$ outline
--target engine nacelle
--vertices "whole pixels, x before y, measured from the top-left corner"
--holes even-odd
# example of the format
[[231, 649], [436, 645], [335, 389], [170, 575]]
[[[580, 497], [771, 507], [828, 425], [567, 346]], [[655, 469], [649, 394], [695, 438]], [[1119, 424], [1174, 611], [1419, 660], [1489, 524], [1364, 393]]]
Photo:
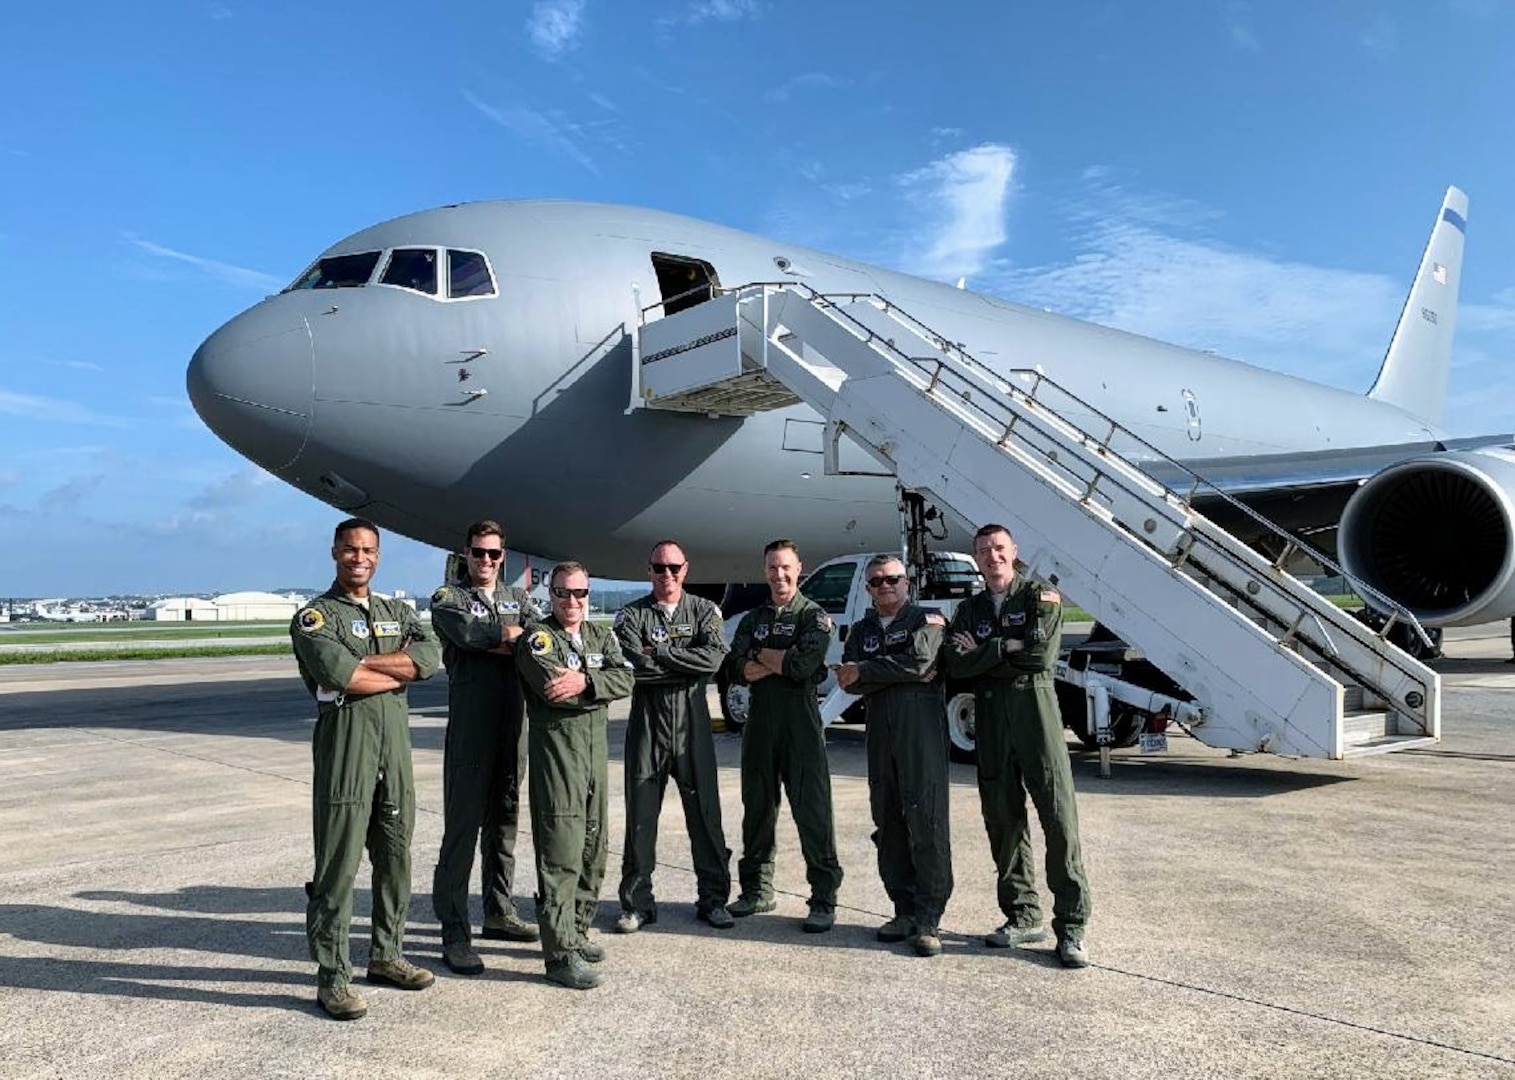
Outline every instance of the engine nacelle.
[[1350, 499], [1340, 519], [1337, 547], [1340, 561], [1347, 572], [1408, 607], [1425, 626], [1465, 625], [1496, 620], [1515, 614], [1515, 451], [1495, 449], [1448, 452], [1414, 459], [1389, 467], [1370, 478]]

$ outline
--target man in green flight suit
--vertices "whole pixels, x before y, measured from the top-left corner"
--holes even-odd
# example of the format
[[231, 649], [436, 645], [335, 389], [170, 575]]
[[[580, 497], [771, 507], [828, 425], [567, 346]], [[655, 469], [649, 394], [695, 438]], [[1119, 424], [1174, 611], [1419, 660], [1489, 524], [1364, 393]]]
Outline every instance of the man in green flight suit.
[[898, 556], [878, 555], [865, 566], [865, 581], [873, 606], [851, 628], [836, 677], [840, 687], [866, 697], [868, 780], [880, 875], [896, 912], [876, 933], [885, 943], [909, 940], [918, 956], [935, 956], [942, 951], [938, 925], [953, 888], [949, 822], [949, 760], [940, 653], [947, 619], [937, 610], [911, 603], [907, 571]]
[[1024, 803], [1029, 791], [1046, 839], [1046, 874], [1054, 899], [1053, 928], [1057, 938], [1057, 956], [1065, 967], [1085, 967], [1089, 963], [1084, 937], [1092, 904], [1081, 858], [1076, 801], [1067, 746], [1054, 689], [1053, 670], [1059, 654], [1062, 620], [1061, 596], [1054, 587], [1016, 573], [1016, 546], [1008, 528], [990, 523], [975, 532], [973, 555], [988, 587], [955, 610], [945, 651], [950, 676], [970, 681], [975, 697], [975, 724], [981, 805], [997, 873], [998, 901], [1007, 921], [984, 938], [988, 946], [1002, 948], [1044, 940]]
[[371, 593], [369, 586], [379, 562], [379, 532], [372, 522], [354, 517], [336, 526], [332, 550], [337, 575], [333, 587], [298, 610], [289, 628], [301, 678], [316, 700], [318, 712], [312, 740], [314, 771], [313, 785], [314, 879], [307, 884], [307, 935], [311, 955], [318, 965], [318, 1002], [333, 1019], [350, 1020], [366, 1015], [367, 1001], [352, 988], [348, 941], [355, 878], [365, 843], [372, 863], [372, 940], [367, 974], [370, 981], [418, 991], [432, 985], [434, 976], [403, 957], [404, 922], [410, 894], [410, 852], [415, 806], [406, 688], [409, 683], [435, 674], [440, 658], [436, 641], [407, 604]]
[[539, 885], [538, 915], [548, 980], [572, 989], [590, 989], [600, 984], [600, 974], [590, 966], [604, 959], [604, 949], [586, 938], [596, 908], [607, 857], [606, 825], [608, 769], [607, 723], [609, 702], [630, 695], [635, 678], [611, 628], [587, 621], [589, 586], [587, 570], [576, 561], [555, 565], [550, 577], [551, 615], [529, 629], [515, 657], [526, 695], [528, 716], [529, 797]]
[[795, 819], [811, 891], [808, 914], [801, 924], [806, 933], [821, 933], [832, 929], [837, 895], [843, 875], [836, 853], [831, 786], [824, 734], [816, 696], [833, 627], [829, 615], [797, 590], [802, 568], [796, 545], [782, 538], [764, 547], [765, 575], [770, 588], [770, 600], [744, 616], [733, 639], [726, 670], [732, 684], [752, 686], [751, 710], [742, 745], [743, 854], [738, 864], [741, 894], [728, 910], [736, 918], [774, 910], [773, 871], [781, 783]]
[[728, 929], [735, 924], [726, 907], [730, 892], [729, 851], [724, 840], [707, 686], [726, 656], [720, 609], [712, 602], [684, 591], [689, 562], [678, 542], [664, 539], [652, 548], [649, 564], [652, 592], [623, 607], [615, 620], [616, 635], [637, 676], [624, 749], [626, 818], [620, 897], [622, 911], [615, 928], [629, 934], [658, 920], [652, 885], [659, 817], [668, 780], [671, 774], [681, 797], [697, 882], [697, 917], [716, 929]]
[[444, 831], [433, 879], [432, 903], [441, 927], [444, 963], [456, 974], [474, 975], [484, 971], [484, 963], [472, 946], [468, 896], [475, 844], [480, 850], [484, 938], [535, 942], [539, 929], [521, 918], [514, 907], [513, 890], [521, 772], [524, 705], [512, 650], [527, 624], [538, 617], [535, 603], [526, 591], [500, 581], [505, 558], [503, 530], [497, 522], [485, 519], [468, 527], [463, 553], [467, 576], [438, 588], [431, 600], [432, 625], [443, 643], [443, 656], [449, 681], [448, 722], [444, 754]]

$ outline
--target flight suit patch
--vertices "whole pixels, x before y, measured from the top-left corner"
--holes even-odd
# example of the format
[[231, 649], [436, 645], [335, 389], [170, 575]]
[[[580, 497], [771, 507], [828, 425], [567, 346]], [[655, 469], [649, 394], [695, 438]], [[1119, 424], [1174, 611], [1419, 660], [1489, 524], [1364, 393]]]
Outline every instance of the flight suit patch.
[[588, 653], [584, 659], [589, 669], [602, 669], [604, 665], [604, 658], [602, 653]]
[[825, 632], [829, 634], [834, 629], [834, 624], [829, 614], [823, 613], [817, 617], [817, 625]]
[[669, 639], [669, 632], [664, 626], [656, 626], [651, 629], [650, 636], [652, 641], [657, 644], [665, 644]]
[[908, 631], [904, 629], [896, 629], [889, 632], [885, 637], [886, 644], [896, 644], [904, 642], [908, 636]]
[[1007, 626], [1019, 626], [1024, 624], [1026, 619], [1026, 614], [1022, 611], [1017, 611], [1006, 615], [1002, 623]]
[[552, 635], [543, 629], [534, 632], [529, 636], [527, 644], [531, 654], [535, 656], [541, 656], [547, 653], [552, 647]]
[[753, 632], [754, 639], [758, 641], [765, 641], [769, 635], [770, 628], [768, 623], [760, 623], [755, 628]]
[[382, 621], [375, 624], [375, 631], [376, 635], [381, 637], [392, 636], [399, 636], [401, 633], [401, 623], [392, 621]]
[[975, 637], [982, 639], [986, 639], [993, 635], [993, 627], [991, 623], [987, 621], [980, 621], [975, 628]]
[[571, 670], [580, 670], [583, 664], [581, 659], [577, 652], [570, 651], [567, 655], [566, 661], [567, 667]]
[[354, 636], [367, 637], [369, 632], [367, 620], [360, 618], [354, 618], [351, 623], [351, 629]]
[[863, 650], [868, 653], [873, 653], [878, 651], [881, 643], [879, 638], [875, 636], [870, 636], [863, 639]]
[[482, 601], [475, 600], [471, 602], [469, 611], [472, 616], [479, 618], [483, 618], [489, 616], [489, 611], [486, 605]]
[[511, 600], [512, 601], [503, 601], [500, 605], [500, 611], [504, 613], [516, 613], [520, 611], [520, 606], [519, 602]]
[[314, 633], [323, 628], [325, 621], [323, 614], [317, 608], [306, 608], [300, 612], [297, 623], [300, 629], [306, 633]]

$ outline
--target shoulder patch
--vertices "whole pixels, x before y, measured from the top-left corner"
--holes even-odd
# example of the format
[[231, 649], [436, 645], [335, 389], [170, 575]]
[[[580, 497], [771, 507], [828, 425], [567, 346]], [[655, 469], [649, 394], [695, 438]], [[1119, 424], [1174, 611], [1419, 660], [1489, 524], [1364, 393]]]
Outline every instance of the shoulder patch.
[[628, 608], [623, 606], [616, 612], [613, 625], [618, 627], [622, 625], [626, 619], [629, 613]]
[[297, 623], [300, 629], [306, 633], [314, 633], [322, 629], [325, 624], [324, 616], [318, 608], [308, 607], [299, 612]]
[[817, 616], [817, 625], [825, 632], [830, 633], [834, 627], [834, 623], [829, 614], [823, 612]]
[[1060, 594], [1056, 589], [1048, 588], [1043, 588], [1039, 595], [1039, 601], [1047, 603], [1061, 603], [1061, 598]]
[[532, 655], [537, 656], [543, 655], [551, 649], [552, 643], [552, 636], [547, 630], [535, 630], [528, 638], [528, 646]]
[[934, 611], [928, 611], [925, 617], [925, 623], [928, 625], [943, 626], [947, 626], [947, 621], [941, 613], [933, 610]]
[[431, 601], [434, 605], [445, 602], [449, 595], [449, 588], [446, 586], [441, 586], [432, 594]]

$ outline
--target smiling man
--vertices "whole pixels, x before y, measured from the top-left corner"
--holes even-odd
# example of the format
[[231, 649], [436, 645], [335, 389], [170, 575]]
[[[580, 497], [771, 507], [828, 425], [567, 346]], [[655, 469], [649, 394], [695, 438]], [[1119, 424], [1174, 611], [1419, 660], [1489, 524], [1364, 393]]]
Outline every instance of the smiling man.
[[550, 577], [551, 615], [530, 629], [515, 657], [526, 693], [528, 714], [529, 798], [539, 886], [538, 915], [548, 980], [571, 989], [591, 989], [602, 981], [593, 965], [604, 959], [604, 949], [586, 938], [596, 909], [607, 856], [608, 704], [632, 693], [634, 677], [611, 628], [587, 621], [589, 589], [588, 571], [576, 561], [555, 565]]
[[668, 780], [672, 777], [681, 797], [696, 877], [698, 918], [717, 930], [735, 925], [726, 907], [730, 889], [729, 854], [723, 831], [707, 686], [726, 656], [720, 609], [713, 603], [683, 590], [690, 564], [679, 543], [666, 539], [653, 546], [649, 561], [651, 592], [624, 607], [616, 616], [615, 631], [636, 675], [624, 750], [626, 826], [620, 893], [622, 912], [615, 929], [628, 934], [658, 920], [652, 885], [660, 813]]
[[909, 941], [919, 956], [935, 956], [942, 951], [938, 926], [953, 887], [949, 823], [949, 762], [940, 654], [946, 621], [940, 612], [910, 602], [907, 571], [898, 556], [878, 555], [865, 566], [865, 583], [873, 605], [851, 628], [837, 675], [839, 686], [865, 697], [869, 793], [880, 877], [894, 906], [894, 916], [876, 932], [880, 941]]
[[1025, 804], [1029, 792], [1046, 839], [1046, 872], [1054, 900], [1053, 928], [1057, 938], [1057, 955], [1064, 967], [1088, 966], [1084, 935], [1092, 904], [1081, 858], [1077, 809], [1068, 750], [1055, 694], [1053, 672], [1059, 654], [1062, 623], [1061, 595], [1054, 587], [1017, 573], [1015, 541], [1006, 526], [991, 523], [976, 531], [972, 551], [987, 588], [961, 604], [954, 614], [945, 653], [950, 675], [969, 681], [974, 693], [980, 799], [997, 876], [997, 894], [1006, 922], [984, 938], [988, 947], [1007, 948], [1044, 940]]
[[484, 971], [483, 961], [473, 947], [467, 897], [476, 843], [481, 857], [480, 883], [483, 896], [483, 937], [528, 942], [538, 940], [538, 928], [520, 917], [513, 902], [513, 882], [518, 824], [524, 705], [514, 658], [515, 643], [538, 612], [527, 591], [501, 582], [505, 553], [503, 530], [497, 522], [485, 519], [468, 527], [464, 548], [466, 578], [443, 585], [432, 595], [431, 622], [443, 644], [443, 655], [449, 682], [447, 732], [444, 753], [444, 831], [433, 879], [432, 906], [441, 926], [444, 963], [456, 974], [474, 975]]
[[832, 929], [837, 895], [843, 875], [836, 852], [831, 786], [824, 733], [816, 696], [833, 627], [828, 614], [798, 591], [802, 567], [796, 545], [783, 538], [764, 547], [764, 567], [771, 599], [742, 618], [733, 640], [726, 668], [732, 683], [752, 686], [751, 711], [742, 744], [743, 854], [739, 862], [741, 894], [728, 910], [738, 918], [775, 909], [773, 875], [780, 791], [787, 796], [798, 831], [810, 888], [809, 911], [801, 926], [806, 933], [821, 933]]
[[307, 935], [311, 955], [318, 965], [318, 1002], [333, 1019], [350, 1020], [366, 1015], [367, 1001], [352, 988], [348, 940], [355, 878], [366, 841], [372, 867], [372, 933], [368, 980], [407, 990], [423, 990], [434, 982], [433, 974], [406, 961], [401, 950], [410, 891], [410, 852], [415, 806], [406, 687], [410, 682], [433, 675], [441, 657], [435, 640], [406, 603], [370, 593], [370, 582], [379, 564], [379, 532], [372, 522], [354, 517], [336, 526], [332, 549], [337, 578], [331, 588], [298, 611], [289, 628], [301, 678], [317, 702], [317, 718], [312, 738], [314, 773], [312, 790], [315, 872], [307, 887]]

